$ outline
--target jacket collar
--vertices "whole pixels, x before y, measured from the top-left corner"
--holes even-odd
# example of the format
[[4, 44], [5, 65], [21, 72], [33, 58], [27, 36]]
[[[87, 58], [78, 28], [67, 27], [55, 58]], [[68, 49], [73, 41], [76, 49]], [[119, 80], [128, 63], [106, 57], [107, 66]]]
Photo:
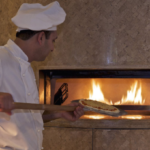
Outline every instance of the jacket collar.
[[27, 56], [23, 51], [15, 42], [10, 39], [9, 39], [6, 45], [5, 46], [18, 60], [19, 62], [24, 64], [25, 65], [29, 66], [30, 64], [28, 61], [28, 57]]

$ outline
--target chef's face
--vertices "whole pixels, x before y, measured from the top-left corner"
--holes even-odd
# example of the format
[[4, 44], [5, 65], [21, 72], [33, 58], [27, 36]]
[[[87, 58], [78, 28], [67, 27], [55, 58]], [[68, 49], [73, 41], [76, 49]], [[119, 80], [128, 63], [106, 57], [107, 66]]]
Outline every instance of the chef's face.
[[50, 35], [48, 39], [46, 39], [45, 44], [45, 46], [49, 49], [49, 53], [51, 50], [51, 53], [54, 49], [54, 45], [55, 41], [57, 38], [57, 32], [55, 31], [53, 31]]
[[55, 31], [53, 31], [50, 35], [48, 39], [45, 38], [45, 41], [42, 49], [42, 53], [41, 57], [43, 57], [40, 59], [44, 60], [45, 60], [45, 59], [48, 55], [48, 54], [54, 50], [54, 45], [55, 41], [57, 38], [57, 32]]

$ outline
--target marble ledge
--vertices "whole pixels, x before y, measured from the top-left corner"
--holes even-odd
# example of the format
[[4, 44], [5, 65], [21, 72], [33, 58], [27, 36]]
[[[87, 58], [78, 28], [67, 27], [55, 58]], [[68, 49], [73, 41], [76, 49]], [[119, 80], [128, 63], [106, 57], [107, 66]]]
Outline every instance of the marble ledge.
[[75, 66], [42, 66], [38, 67], [37, 71], [38, 69], [38, 71], [40, 70], [44, 70], [57, 69], [55, 70], [62, 69], [73, 69], [73, 70], [77, 69], [81, 70], [79, 69], [85, 70], [89, 69], [90, 70], [97, 70], [95, 69], [100, 70], [116, 70], [114, 69], [121, 70], [139, 70], [137, 69], [142, 70], [149, 70], [150, 68], [150, 66], [139, 66], [141, 65], [134, 66], [130, 65], [132, 66], [128, 66], [124, 65], [126, 66], [79, 66], [81, 67]]
[[150, 119], [133, 120], [125, 119], [79, 119], [78, 121], [74, 122], [70, 122], [63, 119], [58, 119], [44, 124], [45, 127], [56, 127], [73, 128], [83, 128], [96, 129], [94, 128], [101, 129], [150, 129]]

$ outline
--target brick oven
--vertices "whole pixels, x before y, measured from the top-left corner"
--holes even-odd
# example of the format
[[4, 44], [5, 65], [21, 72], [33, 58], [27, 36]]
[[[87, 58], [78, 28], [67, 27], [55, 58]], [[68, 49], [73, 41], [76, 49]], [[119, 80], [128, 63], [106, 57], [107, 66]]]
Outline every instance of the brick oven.
[[[45, 124], [45, 127], [50, 127], [57, 133], [56, 129], [60, 130], [60, 134], [62, 130], [70, 130], [74, 132], [79, 129], [83, 132], [86, 130], [90, 130], [90, 135], [87, 135], [92, 139], [90, 147], [97, 149], [106, 149], [110, 148], [115, 150], [122, 149], [135, 149], [137, 148], [146, 150], [144, 143], [148, 145], [149, 141], [146, 137], [149, 135], [150, 111], [149, 107], [150, 105], [149, 97], [150, 79], [150, 69], [110, 69], [78, 68], [68, 68], [50, 67], [52, 68], [39, 69], [39, 95], [41, 103], [47, 104], [64, 105], [69, 103], [73, 100], [81, 99], [86, 98], [97, 100], [108, 104], [117, 106], [125, 110], [128, 114], [123, 116], [117, 117], [113, 117], [95, 113], [96, 112], [85, 112], [85, 115], [76, 122], [70, 122], [60, 119]], [[65, 138], [71, 138], [69, 134], [65, 134], [66, 131], [61, 135], [62, 141]], [[84, 145], [84, 140], [79, 141], [75, 138], [76, 142], [83, 142], [82, 149], [86, 149], [87, 145]], [[135, 144], [136, 141], [141, 144]], [[46, 131], [45, 134], [49, 134]], [[77, 148], [78, 143], [75, 147]], [[143, 137], [140, 136], [141, 133]], [[100, 139], [96, 138], [99, 137]]]

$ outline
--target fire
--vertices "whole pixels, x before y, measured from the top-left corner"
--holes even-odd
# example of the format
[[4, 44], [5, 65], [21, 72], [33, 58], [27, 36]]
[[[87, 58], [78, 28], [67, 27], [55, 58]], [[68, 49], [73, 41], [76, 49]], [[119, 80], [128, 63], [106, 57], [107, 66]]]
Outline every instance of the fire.
[[[99, 115], [84, 115], [84, 118], [87, 119], [99, 119], [97, 120], [101, 119], [105, 119], [105, 116]], [[118, 117], [124, 119], [133, 119], [131, 120], [136, 119], [141, 119], [144, 117], [140, 115], [126, 115], [128, 116], [124, 116]], [[109, 117], [109, 119], [112, 119], [114, 117]], [[114, 118], [114, 119], [118, 119], [118, 118]], [[107, 117], [106, 116], [106, 118], [107, 118]]]
[[145, 102], [145, 100], [142, 100], [142, 93], [141, 95], [142, 91], [141, 84], [140, 84], [138, 89], [138, 82], [136, 81], [134, 85], [131, 86], [131, 90], [127, 91], [127, 96], [125, 96], [127, 97], [123, 96], [121, 101], [115, 103], [115, 105], [122, 104], [130, 103], [137, 104], [144, 104]]
[[103, 119], [104, 117], [105, 116], [101, 116], [89, 115], [84, 115], [85, 118], [92, 119]]
[[133, 115], [129, 116], [121, 116], [121, 118], [126, 119], [142, 119], [144, 117], [140, 115], [135, 116], [137, 115], [131, 116]]
[[[92, 93], [90, 90], [89, 93], [89, 99], [91, 99], [99, 101], [107, 104], [114, 105], [129, 104], [139, 104], [141, 105], [145, 103], [145, 100], [142, 99], [142, 88], [140, 83], [139, 85], [137, 81], [131, 86], [130, 90], [127, 91], [127, 96], [123, 96], [121, 100], [121, 101], [116, 102], [113, 104], [113, 102], [108, 100], [105, 98], [100, 86], [100, 84], [96, 84], [93, 79], [92, 89], [93, 89]], [[142, 119], [142, 116], [123, 116], [120, 118], [127, 119]], [[105, 117], [101, 118], [98, 118], [95, 116], [91, 116], [92, 119], [102, 119]]]
[[95, 83], [93, 79], [93, 92], [89, 91], [89, 99], [97, 100], [98, 101], [108, 104], [112, 104], [112, 102], [107, 100], [108, 99], [105, 99], [101, 89], [100, 85]]
[[[132, 85], [130, 90], [127, 91], [127, 96], [123, 96], [121, 100], [121, 101], [116, 102], [114, 103], [115, 105], [126, 104], [141, 104], [141, 105], [145, 103], [145, 100], [142, 99], [142, 89], [141, 84], [139, 85], [137, 81], [133, 84], [135, 85]], [[112, 106], [113, 102], [111, 101], [109, 101], [105, 98], [100, 86], [100, 84], [96, 84], [93, 79], [93, 85], [92, 83], [93, 88], [93, 92], [89, 91], [89, 99], [91, 99], [99, 101], [104, 103], [111, 104]]]

